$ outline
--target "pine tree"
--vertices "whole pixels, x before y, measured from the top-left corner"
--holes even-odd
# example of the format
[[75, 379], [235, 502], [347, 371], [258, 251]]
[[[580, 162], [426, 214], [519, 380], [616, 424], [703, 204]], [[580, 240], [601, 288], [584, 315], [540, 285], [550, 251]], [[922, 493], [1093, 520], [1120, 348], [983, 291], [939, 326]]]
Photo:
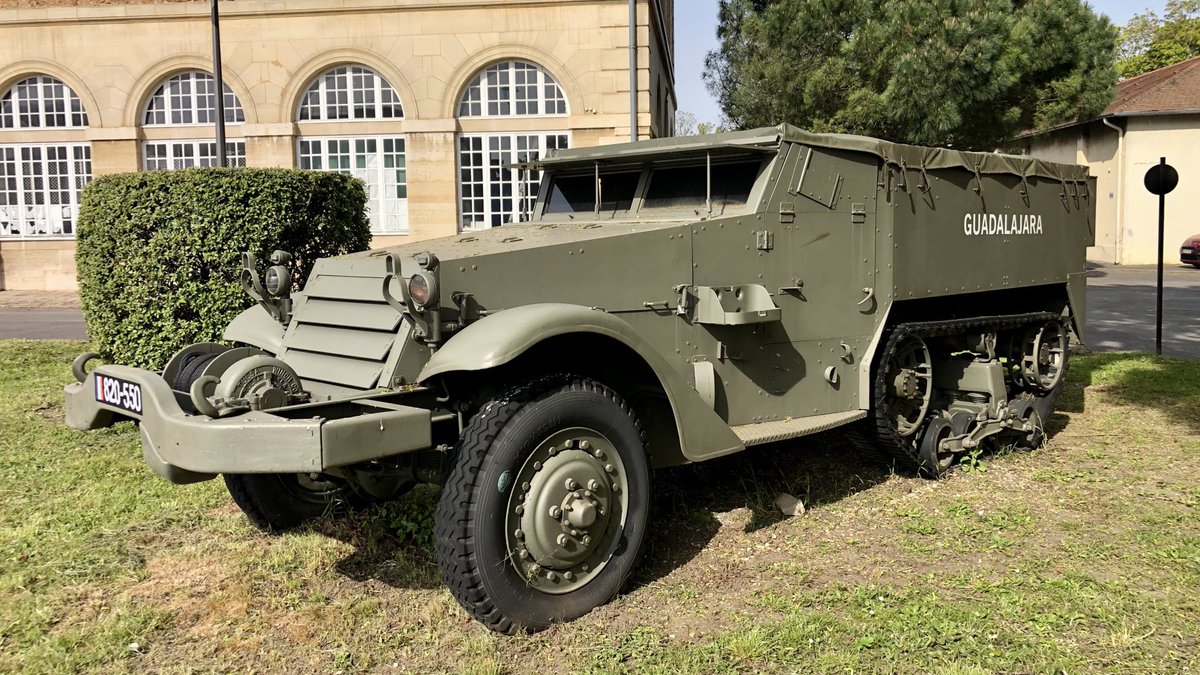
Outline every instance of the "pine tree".
[[1114, 96], [1116, 30], [1080, 0], [722, 0], [718, 28], [720, 48], [708, 55], [705, 77], [729, 121], [742, 128], [790, 122], [812, 130], [872, 135], [903, 142], [991, 150], [1021, 130], [1067, 122], [1098, 114]]

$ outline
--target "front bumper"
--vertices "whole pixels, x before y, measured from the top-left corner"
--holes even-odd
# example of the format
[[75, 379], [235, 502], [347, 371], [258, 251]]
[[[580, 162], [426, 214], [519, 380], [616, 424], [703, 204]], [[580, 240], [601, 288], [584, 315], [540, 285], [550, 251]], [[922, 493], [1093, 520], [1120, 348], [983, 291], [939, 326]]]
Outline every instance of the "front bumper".
[[[83, 381], [65, 386], [66, 423], [73, 428], [84, 430], [102, 428], [127, 418], [139, 422], [144, 459], [157, 474], [175, 483], [190, 483], [210, 479], [221, 473], [310, 473], [426, 448], [431, 446], [432, 415], [427, 409], [364, 399], [340, 401], [270, 412], [254, 411], [221, 419], [186, 412], [180, 403], [188, 397], [173, 391], [158, 373], [120, 365], [101, 365], [86, 375]], [[97, 400], [95, 378], [98, 373], [141, 386], [141, 415]]]

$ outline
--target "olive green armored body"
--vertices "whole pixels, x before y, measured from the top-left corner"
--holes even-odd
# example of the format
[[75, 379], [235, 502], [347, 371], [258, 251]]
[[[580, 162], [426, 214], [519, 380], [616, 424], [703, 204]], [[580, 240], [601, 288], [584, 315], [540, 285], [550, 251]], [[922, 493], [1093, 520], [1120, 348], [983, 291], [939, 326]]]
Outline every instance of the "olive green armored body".
[[263, 529], [286, 529], [341, 503], [395, 499], [417, 481], [442, 484], [435, 522], [439, 561], [450, 591], [471, 614], [496, 631], [532, 630], [580, 616], [613, 596], [631, 571], [646, 533], [650, 470], [732, 454], [750, 447], [841, 427], [861, 451], [904, 469], [936, 477], [962, 455], [993, 444], [1036, 446], [1066, 370], [1069, 338], [1083, 338], [1085, 248], [1093, 242], [1093, 184], [1085, 169], [1009, 156], [903, 146], [863, 137], [816, 135], [785, 127], [558, 152], [524, 169], [541, 172], [540, 193], [527, 196], [527, 223], [317, 261], [303, 290], [290, 290], [282, 251], [265, 271], [247, 256], [242, 282], [258, 303], [227, 327], [224, 344], [198, 344], [181, 351], [158, 373], [112, 364], [86, 371], [87, 354], [75, 362], [76, 383], [66, 388], [69, 425], [84, 430], [137, 419], [148, 465], [166, 479], [182, 484], [223, 476], [236, 503]]

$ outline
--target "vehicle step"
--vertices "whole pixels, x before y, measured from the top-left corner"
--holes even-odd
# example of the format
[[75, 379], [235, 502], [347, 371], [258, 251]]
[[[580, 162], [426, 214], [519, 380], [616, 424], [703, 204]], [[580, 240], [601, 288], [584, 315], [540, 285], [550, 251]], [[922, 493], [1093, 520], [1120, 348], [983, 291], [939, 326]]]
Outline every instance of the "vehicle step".
[[841, 425], [866, 418], [866, 411], [855, 410], [852, 411], [735, 426], [731, 428], [746, 446], [751, 446], [790, 439], [830, 430]]

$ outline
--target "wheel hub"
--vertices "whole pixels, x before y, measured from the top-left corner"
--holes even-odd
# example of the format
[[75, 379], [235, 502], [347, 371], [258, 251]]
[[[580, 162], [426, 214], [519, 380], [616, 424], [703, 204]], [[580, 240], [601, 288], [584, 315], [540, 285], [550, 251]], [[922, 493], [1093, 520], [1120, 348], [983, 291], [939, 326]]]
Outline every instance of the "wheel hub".
[[912, 370], [905, 368], [900, 371], [896, 376], [894, 382], [894, 389], [897, 397], [901, 398], [910, 399], [916, 398], [918, 394], [918, 380], [916, 374]]
[[536, 448], [519, 471], [509, 502], [507, 522], [510, 559], [527, 582], [548, 593], [565, 593], [580, 587], [606, 564], [615, 549], [625, 514], [625, 477], [623, 464], [607, 439], [592, 430], [576, 428], [554, 434]]

